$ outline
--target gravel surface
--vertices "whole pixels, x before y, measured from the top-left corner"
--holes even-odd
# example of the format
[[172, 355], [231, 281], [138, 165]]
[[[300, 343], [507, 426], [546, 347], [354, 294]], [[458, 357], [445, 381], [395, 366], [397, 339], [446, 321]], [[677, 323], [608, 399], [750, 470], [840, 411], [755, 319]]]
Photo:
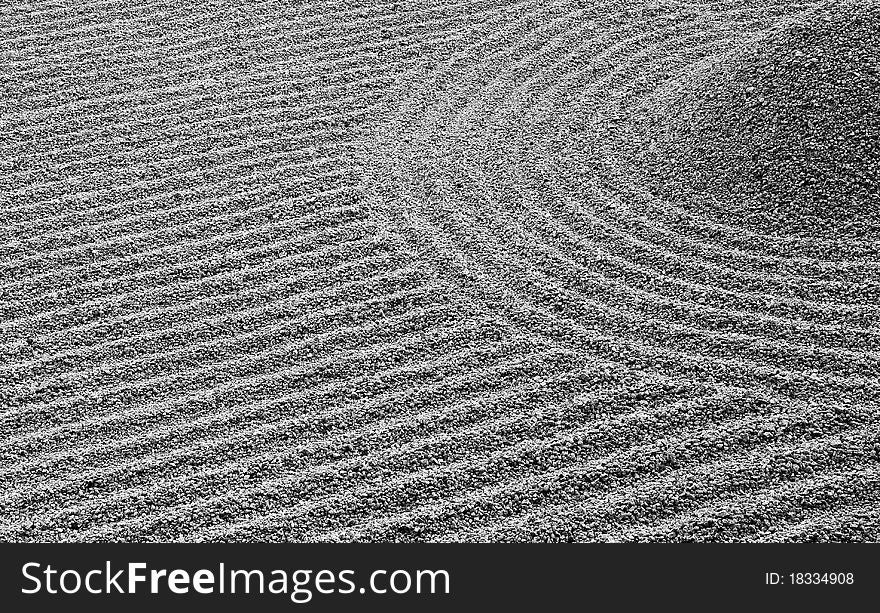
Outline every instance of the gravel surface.
[[250, 0], [44, 2], [0, 7], [0, 541], [877, 541], [880, 531], [880, 7], [875, 1], [726, 0], [289, 2]]
[[805, 238], [854, 241], [877, 240], [880, 223], [877, 196], [880, 185], [880, 34], [880, 5], [829, 4], [810, 11], [810, 16], [786, 22], [759, 35], [687, 80], [687, 91], [644, 110], [652, 119], [642, 130], [642, 138], [634, 140], [652, 176], [655, 192], [670, 200], [691, 200], [696, 213], [717, 218], [718, 222], [778, 234], [797, 233]]

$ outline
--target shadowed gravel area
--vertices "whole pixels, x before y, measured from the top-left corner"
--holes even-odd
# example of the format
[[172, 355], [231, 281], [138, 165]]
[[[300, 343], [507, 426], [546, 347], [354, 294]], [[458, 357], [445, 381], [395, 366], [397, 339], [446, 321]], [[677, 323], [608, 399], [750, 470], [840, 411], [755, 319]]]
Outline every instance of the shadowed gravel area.
[[876, 240], [880, 221], [877, 198], [880, 187], [880, 88], [880, 6], [830, 3], [804, 19], [782, 24], [758, 36], [686, 81], [687, 91], [654, 108], [653, 123], [645, 131], [650, 141], [638, 140], [658, 185], [657, 191], [670, 200], [692, 195], [703, 216], [717, 216], [720, 222], [777, 234], [797, 233], [817, 239]]
[[880, 521], [880, 4], [847, 0], [378, 1], [198, 0], [194, 2], [97, 0], [85, 3], [38, 1], [0, 7], [0, 541], [877, 541]]

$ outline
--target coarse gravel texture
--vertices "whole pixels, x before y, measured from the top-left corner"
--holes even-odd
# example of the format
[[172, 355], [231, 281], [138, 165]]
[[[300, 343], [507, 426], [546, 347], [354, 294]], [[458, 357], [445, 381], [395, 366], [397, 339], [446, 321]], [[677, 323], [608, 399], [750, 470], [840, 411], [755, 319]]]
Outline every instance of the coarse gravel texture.
[[0, 5], [0, 541], [877, 541], [880, 532], [880, 3], [842, 0], [413, 1], [151, 0], [38, 1]]

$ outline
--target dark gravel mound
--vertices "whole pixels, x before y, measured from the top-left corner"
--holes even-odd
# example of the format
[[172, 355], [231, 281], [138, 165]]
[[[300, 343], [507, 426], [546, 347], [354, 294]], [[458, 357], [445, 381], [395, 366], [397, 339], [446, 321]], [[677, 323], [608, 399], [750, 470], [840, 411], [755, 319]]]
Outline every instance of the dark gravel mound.
[[704, 216], [762, 233], [869, 239], [877, 238], [880, 227], [880, 31], [880, 5], [859, 6], [840, 3], [784, 25], [747, 44], [689, 82], [683, 93], [669, 98], [647, 125], [644, 160], [652, 190], [671, 200], [686, 200]]

